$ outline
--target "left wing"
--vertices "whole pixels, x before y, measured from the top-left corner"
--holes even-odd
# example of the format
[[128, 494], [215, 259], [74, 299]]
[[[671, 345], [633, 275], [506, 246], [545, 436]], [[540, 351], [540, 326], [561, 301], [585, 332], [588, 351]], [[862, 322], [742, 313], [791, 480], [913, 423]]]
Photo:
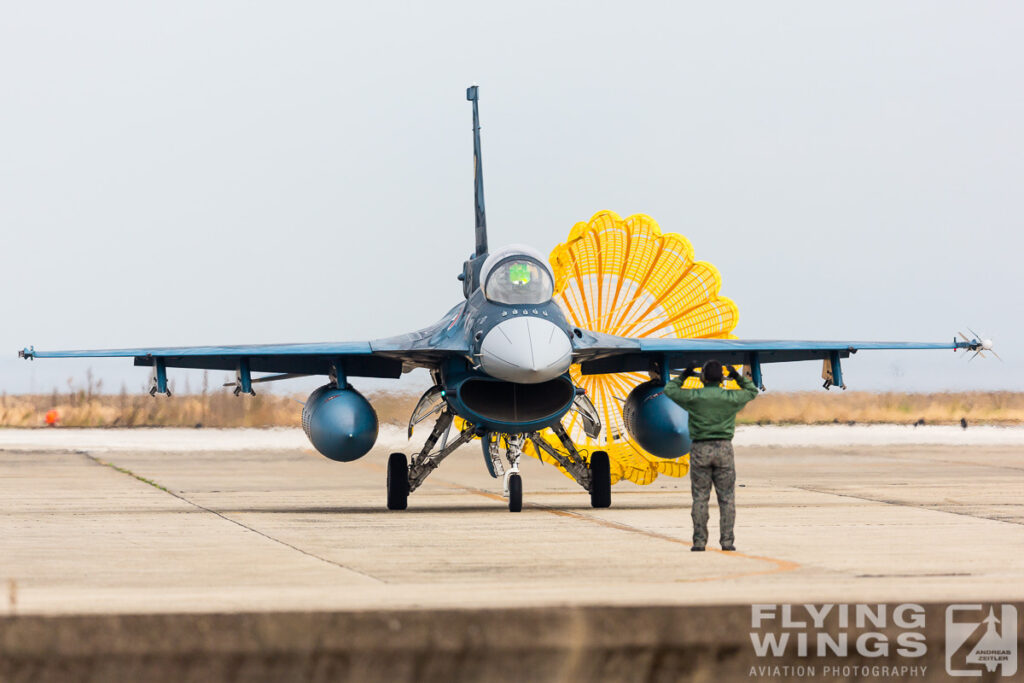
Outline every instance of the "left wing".
[[[691, 362], [700, 363], [714, 358], [725, 364], [742, 364], [750, 366], [755, 376], [755, 383], [760, 384], [760, 364], [813, 360], [830, 360], [833, 369], [838, 372], [839, 360], [863, 350], [976, 350], [982, 346], [978, 340], [937, 343], [906, 342], [750, 340], [718, 339], [630, 338], [584, 331], [574, 350], [574, 362], [581, 363], [581, 372], [586, 375], [623, 372], [668, 371], [681, 369]], [[834, 383], [841, 384], [841, 373]]]

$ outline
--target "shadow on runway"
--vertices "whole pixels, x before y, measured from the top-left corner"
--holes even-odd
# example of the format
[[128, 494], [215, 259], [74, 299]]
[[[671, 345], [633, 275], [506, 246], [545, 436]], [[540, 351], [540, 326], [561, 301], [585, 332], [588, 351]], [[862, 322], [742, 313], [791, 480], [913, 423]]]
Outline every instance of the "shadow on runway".
[[[220, 514], [319, 514], [364, 515], [392, 514], [396, 516], [402, 515], [435, 513], [444, 514], [471, 513], [482, 513], [511, 514], [501, 502], [495, 501], [494, 504], [467, 505], [419, 506], [410, 505], [408, 509], [401, 511], [389, 511], [384, 505], [368, 507], [338, 506], [328, 507], [256, 507], [216, 509]], [[524, 512], [570, 511], [582, 513], [596, 511], [588, 504], [554, 506], [550, 505], [533, 505], [524, 501]], [[614, 505], [608, 510], [650, 510], [683, 511], [689, 514], [689, 503], [682, 505], [630, 504]]]

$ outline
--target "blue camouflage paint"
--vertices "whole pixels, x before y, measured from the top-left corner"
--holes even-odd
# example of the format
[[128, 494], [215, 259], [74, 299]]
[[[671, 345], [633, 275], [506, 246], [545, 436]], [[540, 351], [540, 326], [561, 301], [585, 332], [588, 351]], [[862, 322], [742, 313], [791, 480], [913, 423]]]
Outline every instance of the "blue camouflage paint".
[[759, 364], [828, 359], [834, 353], [843, 359], [861, 350], [947, 350], [972, 349], [978, 345], [974, 342], [920, 343], [916, 342], [818, 341], [788, 340], [756, 340], [643, 338], [637, 339], [587, 332], [583, 343], [577, 343], [573, 361], [581, 363], [581, 371], [583, 375], [625, 372], [648, 372], [663, 358], [667, 358], [670, 370], [682, 369], [690, 362], [700, 363], [714, 358], [725, 364], [750, 364], [756, 352]]
[[252, 392], [252, 382], [249, 359], [245, 357], [238, 359], [238, 368], [236, 372], [236, 376], [238, 380], [238, 385], [240, 392], [248, 394]]
[[[575, 388], [568, 374], [546, 382], [537, 384], [518, 384], [495, 379], [484, 373], [466, 369], [464, 364], [454, 359], [441, 367], [446, 400], [454, 412], [474, 426], [486, 431], [512, 434], [533, 432], [552, 426], [560, 420], [571, 407], [575, 398]], [[520, 415], [518, 419], [506, 419], [484, 410], [470, 398], [467, 388], [480, 389], [490, 386], [497, 391], [543, 392], [549, 407], [542, 411], [534, 410], [531, 416]], [[508, 403], [494, 404], [499, 408], [508, 408]], [[534, 406], [524, 405], [523, 409], [528, 410]]]
[[664, 394], [664, 384], [652, 379], [635, 387], [627, 397], [623, 411], [624, 422], [629, 435], [646, 451], [658, 457], [674, 459], [689, 452], [691, 447], [688, 413]]
[[751, 378], [755, 386], [759, 389], [763, 388], [762, 374], [761, 370], [760, 355], [757, 351], [750, 353], [750, 360], [749, 364], [751, 369]]
[[225, 346], [157, 347], [92, 350], [37, 351], [33, 348], [25, 349], [20, 355], [27, 358], [61, 358], [173, 356], [177, 357], [210, 356], [236, 357], [245, 356], [288, 355], [372, 355], [374, 351], [369, 342], [332, 342], [324, 343], [268, 344]]
[[832, 351], [829, 358], [832, 372], [832, 382], [834, 385], [845, 389], [845, 385], [843, 379], [841, 365], [840, 354], [836, 351]]
[[365, 455], [375, 444], [378, 434], [378, 418], [372, 406], [360, 393], [349, 386], [342, 389], [326, 384], [312, 393], [303, 408], [302, 421], [304, 431], [318, 452], [334, 461], [351, 462]]
[[161, 359], [157, 358], [154, 361], [154, 371], [155, 389], [156, 393], [166, 394], [168, 393], [166, 368], [164, 363]]

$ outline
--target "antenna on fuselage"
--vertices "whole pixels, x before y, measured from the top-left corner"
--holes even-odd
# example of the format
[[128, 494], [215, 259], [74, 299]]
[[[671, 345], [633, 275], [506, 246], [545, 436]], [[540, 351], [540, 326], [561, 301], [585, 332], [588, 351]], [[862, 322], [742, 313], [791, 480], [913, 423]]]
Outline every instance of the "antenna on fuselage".
[[475, 209], [475, 237], [476, 243], [475, 256], [480, 257], [488, 253], [482, 168], [481, 145], [478, 103], [478, 86], [474, 85], [467, 88], [467, 100], [472, 101], [473, 113], [474, 159], [474, 187]]

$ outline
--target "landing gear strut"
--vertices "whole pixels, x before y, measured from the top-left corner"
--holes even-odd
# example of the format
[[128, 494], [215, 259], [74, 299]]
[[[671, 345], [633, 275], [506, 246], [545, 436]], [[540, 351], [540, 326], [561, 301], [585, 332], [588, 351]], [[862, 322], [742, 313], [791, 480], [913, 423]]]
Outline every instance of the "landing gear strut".
[[[543, 450], [589, 493], [593, 508], [608, 508], [611, 504], [610, 459], [605, 451], [594, 451], [588, 461], [577, 449], [563, 427], [558, 423], [552, 428], [562, 445], [562, 450], [557, 448], [543, 439], [538, 432], [514, 434], [481, 433], [485, 460], [493, 477], [503, 477], [504, 493], [510, 512], [521, 512], [523, 505], [523, 485], [520, 470], [520, 462], [527, 439], [531, 440], [538, 450]], [[449, 443], [448, 436], [455, 415], [447, 407], [442, 409], [433, 428], [422, 449], [408, 465], [404, 453], [392, 453], [388, 461], [387, 476], [387, 507], [391, 510], [407, 510], [409, 494], [417, 489], [448, 455], [478, 434], [478, 428], [467, 424], [455, 439]], [[440, 440], [440, 447], [433, 450]], [[502, 455], [508, 467], [502, 462]]]
[[[502, 478], [504, 486], [503, 496], [508, 499], [508, 507], [511, 512], [520, 512], [522, 508], [522, 478], [519, 472], [520, 462], [526, 440], [526, 434], [512, 434], [491, 432], [482, 436], [483, 451], [485, 463], [491, 476], [495, 478]], [[503, 456], [507, 463], [507, 467], [502, 461]]]
[[522, 508], [522, 479], [519, 473], [519, 467], [522, 454], [522, 447], [525, 443], [525, 436], [521, 434], [504, 436], [507, 445], [506, 458], [509, 464], [509, 469], [505, 474], [505, 487], [504, 494], [508, 499], [508, 507], [510, 512], [520, 512]]
[[[447, 443], [447, 435], [454, 416], [450, 410], [445, 409], [439, 416], [432, 431], [423, 448], [413, 459], [411, 464], [407, 466], [405, 454], [399, 453], [391, 454], [388, 464], [387, 489], [387, 508], [393, 510], [403, 510], [407, 508], [408, 495], [419, 487], [430, 473], [437, 468], [443, 459], [460, 446], [472, 439], [475, 434], [475, 427], [468, 425], [453, 442]], [[438, 440], [442, 440], [438, 451], [431, 452]]]
[[579, 485], [590, 493], [592, 508], [606, 508], [611, 506], [610, 460], [606, 452], [597, 450], [591, 454], [589, 465], [577, 449], [561, 424], [556, 424], [552, 429], [563, 446], [564, 452], [558, 450], [535, 432], [528, 435], [537, 448], [544, 451], [562, 467]]
[[433, 470], [437, 468], [444, 459], [460, 446], [472, 439], [475, 434], [475, 428], [468, 424], [455, 440], [446, 444], [446, 437], [441, 446], [436, 452], [430, 452], [443, 433], [446, 435], [454, 416], [451, 412], [445, 410], [439, 417], [431, 434], [428, 438], [422, 450], [414, 457], [409, 469], [410, 491], [415, 491]]

